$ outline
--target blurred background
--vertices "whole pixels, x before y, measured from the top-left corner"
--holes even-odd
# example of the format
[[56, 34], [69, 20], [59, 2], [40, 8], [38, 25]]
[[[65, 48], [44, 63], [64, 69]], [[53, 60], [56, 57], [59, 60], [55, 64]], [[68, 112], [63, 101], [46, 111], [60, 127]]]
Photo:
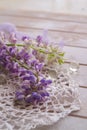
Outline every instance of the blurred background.
[[82, 15], [87, 15], [87, 0], [0, 0], [0, 10], [9, 10], [24, 11], [41, 11], [57, 13], [71, 14]]

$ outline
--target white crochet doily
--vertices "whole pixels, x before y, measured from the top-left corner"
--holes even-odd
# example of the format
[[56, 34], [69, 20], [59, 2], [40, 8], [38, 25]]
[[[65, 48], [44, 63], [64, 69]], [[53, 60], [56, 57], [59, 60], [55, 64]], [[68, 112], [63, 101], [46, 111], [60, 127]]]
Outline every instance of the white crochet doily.
[[[15, 85], [8, 84], [0, 85], [0, 130], [29, 130], [38, 126], [49, 125], [58, 121], [59, 119], [64, 117], [73, 111], [79, 110], [80, 108], [79, 103], [79, 99], [78, 84], [73, 81], [66, 71], [62, 70], [60, 70], [57, 75], [54, 70], [54, 72], [55, 78], [54, 76], [52, 77], [54, 81], [53, 83], [48, 90], [50, 92], [50, 96], [46, 102], [42, 103], [41, 103], [35, 107], [31, 106], [28, 106], [24, 108], [24, 106], [14, 106], [13, 102], [15, 89]], [[1, 81], [2, 83], [2, 78]]]

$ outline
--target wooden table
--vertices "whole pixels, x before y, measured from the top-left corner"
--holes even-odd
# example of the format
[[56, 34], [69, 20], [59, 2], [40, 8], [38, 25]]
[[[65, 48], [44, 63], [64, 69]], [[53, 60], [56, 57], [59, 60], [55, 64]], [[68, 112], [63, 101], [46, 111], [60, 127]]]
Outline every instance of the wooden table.
[[[64, 51], [66, 52], [66, 56], [68, 59], [71, 55], [74, 57], [78, 60], [80, 64], [80, 68], [79, 72], [78, 79], [80, 86], [79, 86], [81, 105], [81, 109], [80, 111], [71, 113], [71, 114], [64, 119], [59, 121], [59, 122], [51, 126], [47, 126], [42, 128], [37, 129], [40, 130], [82, 130], [87, 130], [87, 17], [70, 15], [65, 15], [48, 13], [40, 12], [22, 12], [4, 11], [0, 11], [0, 23], [6, 22], [10, 22], [15, 24], [20, 31], [29, 32], [30, 34], [37, 35], [41, 33], [42, 33], [43, 29], [48, 29], [49, 31], [49, 35], [54, 41], [59, 42], [61, 38], [65, 43]], [[69, 60], [66, 62], [68, 63], [71, 61]]]

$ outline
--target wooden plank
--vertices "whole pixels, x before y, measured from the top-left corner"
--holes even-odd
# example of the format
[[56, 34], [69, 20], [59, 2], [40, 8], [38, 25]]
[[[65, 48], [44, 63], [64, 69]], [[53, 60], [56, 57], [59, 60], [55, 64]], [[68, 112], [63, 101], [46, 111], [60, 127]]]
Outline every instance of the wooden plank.
[[87, 23], [87, 17], [82, 15], [83, 16], [79, 15], [81, 16], [77, 15], [71, 15], [67, 14], [53, 13], [46, 12], [36, 11], [15, 11], [11, 10], [13, 11], [7, 10], [0, 10], [0, 15], [3, 16], [8, 16], [6, 15], [11, 16], [20, 17], [18, 16], [23, 17], [30, 17], [36, 19], [34, 18], [47, 19], [57, 21], [66, 21], [67, 23], [67, 21], [79, 23]]
[[41, 29], [46, 28], [50, 30], [58, 31], [62, 31], [71, 33], [75, 33], [78, 34], [76, 33], [83, 34], [81, 33], [86, 34], [87, 34], [87, 24], [76, 23], [72, 22], [57, 21], [54, 21], [53, 23], [53, 21], [45, 19], [46, 20], [42, 19], [35, 19], [29, 18], [25, 17], [27, 18], [17, 17], [17, 18], [13, 16], [8, 16], [10, 17], [6, 16], [0, 16], [0, 22], [2, 23], [8, 21], [6, 22], [11, 22], [18, 26], [20, 26], [20, 22], [22, 27], [28, 27], [26, 28], [30, 27], [37, 28]]
[[83, 65], [87, 65], [87, 49], [83, 48], [85, 49], [81, 48], [78, 48], [74, 47], [65, 46], [63, 50], [65, 51], [65, 57], [66, 61], [70, 61], [68, 62], [72, 61], [71, 57], [72, 57], [78, 62]]
[[67, 116], [66, 118], [62, 119], [58, 122], [56, 122], [56, 123], [49, 126], [40, 127], [35, 129], [36, 130], [87, 130], [87, 120], [85, 119], [76, 118], [76, 117]]

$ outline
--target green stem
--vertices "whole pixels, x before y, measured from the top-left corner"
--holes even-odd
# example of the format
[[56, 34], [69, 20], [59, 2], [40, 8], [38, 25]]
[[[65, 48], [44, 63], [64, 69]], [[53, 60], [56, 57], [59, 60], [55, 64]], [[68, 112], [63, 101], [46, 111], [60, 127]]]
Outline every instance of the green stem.
[[15, 46], [24, 47], [26, 45], [20, 44], [13, 44], [9, 43], [11, 44], [5, 44], [8, 46]]

